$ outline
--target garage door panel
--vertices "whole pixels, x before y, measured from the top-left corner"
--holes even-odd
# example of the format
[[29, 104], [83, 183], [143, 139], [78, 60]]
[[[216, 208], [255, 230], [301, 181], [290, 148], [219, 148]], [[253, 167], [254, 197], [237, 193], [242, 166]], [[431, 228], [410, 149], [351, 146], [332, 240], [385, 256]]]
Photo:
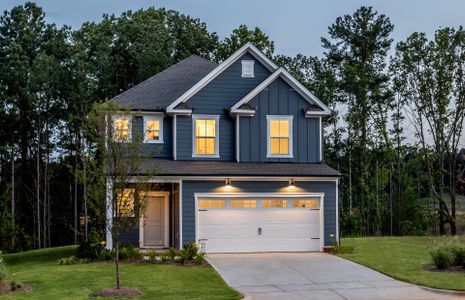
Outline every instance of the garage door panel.
[[225, 239], [226, 238], [242, 238], [240, 237], [247, 238], [256, 238], [258, 231], [258, 225], [236, 225], [228, 227], [221, 225], [210, 225], [208, 226], [201, 227], [201, 230], [199, 230], [199, 239], [209, 238], [210, 239], [221, 238]]
[[308, 224], [294, 224], [288, 225], [284, 227], [279, 224], [270, 224], [262, 226], [262, 235], [265, 237], [272, 237], [270, 238], [279, 237], [306, 237], [315, 238], [319, 237], [319, 226], [314, 225], [306, 223]]
[[222, 253], [253, 252], [260, 252], [301, 251], [314, 251], [318, 250], [319, 244], [319, 240], [303, 238], [286, 238], [284, 239], [269, 239], [265, 240], [255, 239], [238, 239], [234, 240], [228, 239], [219, 239], [203, 241], [205, 248], [204, 248], [207, 253], [216, 253], [220, 252]]

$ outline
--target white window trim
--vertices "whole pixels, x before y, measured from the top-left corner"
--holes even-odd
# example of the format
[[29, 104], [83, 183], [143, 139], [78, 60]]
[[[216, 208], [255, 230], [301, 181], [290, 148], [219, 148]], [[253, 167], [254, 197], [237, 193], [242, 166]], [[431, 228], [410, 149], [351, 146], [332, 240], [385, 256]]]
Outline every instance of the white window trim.
[[[255, 61], [253, 60], [241, 60], [241, 77], [246, 78], [254, 78], [254, 65]], [[244, 69], [247, 65], [251, 65], [252, 69], [252, 70], [251, 74], [246, 74], [244, 73]]]
[[[266, 157], [269, 158], [293, 158], [293, 122], [294, 116], [292, 115], [268, 115], [266, 116], [267, 120], [267, 153]], [[270, 143], [271, 139], [270, 134], [270, 130], [271, 120], [288, 120], [289, 122], [289, 154], [271, 154], [271, 147]]]
[[[218, 158], [220, 157], [219, 152], [219, 139], [220, 135], [219, 130], [219, 122], [220, 116], [218, 115], [209, 115], [193, 114], [192, 117], [192, 157], [199, 158]], [[212, 120], [216, 120], [215, 125], [215, 154], [197, 154], [196, 151], [196, 131], [195, 124], [197, 119]]]
[[[130, 142], [132, 139], [132, 116], [128, 115], [115, 115], [113, 116], [112, 117], [112, 121], [111, 125], [113, 130], [112, 133], [112, 137], [114, 142], [125, 143]], [[128, 120], [128, 139], [126, 140], [117, 140], [116, 137], [116, 129], [115, 124], [116, 120]]]
[[[163, 126], [164, 116], [162, 115], [144, 115], [143, 118], [143, 127], [144, 143], [155, 143], [159, 144], [160, 143], [164, 143], [163, 138], [163, 130], [164, 130]], [[151, 121], [154, 120], [158, 120], [160, 124], [159, 135], [159, 140], [147, 140], [147, 128], [146, 121]]]

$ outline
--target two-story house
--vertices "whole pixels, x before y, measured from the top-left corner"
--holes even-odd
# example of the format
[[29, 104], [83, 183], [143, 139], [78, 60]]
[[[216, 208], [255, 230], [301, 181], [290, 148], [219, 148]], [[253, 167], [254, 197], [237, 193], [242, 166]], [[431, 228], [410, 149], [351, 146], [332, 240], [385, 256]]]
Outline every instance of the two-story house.
[[[118, 104], [134, 113], [114, 118], [116, 134], [130, 138], [131, 134], [142, 134], [144, 138], [144, 167], [148, 169], [159, 165], [160, 170], [153, 182], [157, 182], [157, 189], [149, 194], [146, 211], [140, 218], [139, 226], [124, 234], [122, 239], [144, 248], [157, 247], [180, 247], [188, 242], [202, 242], [208, 252], [321, 251], [338, 239], [338, 183], [340, 174], [323, 163], [323, 137], [322, 119], [330, 113], [328, 107], [324, 104], [284, 69], [277, 66], [250, 42], [241, 48], [219, 65], [198, 56], [193, 55], [115, 97]], [[108, 242], [111, 247], [111, 235], [107, 233]]]

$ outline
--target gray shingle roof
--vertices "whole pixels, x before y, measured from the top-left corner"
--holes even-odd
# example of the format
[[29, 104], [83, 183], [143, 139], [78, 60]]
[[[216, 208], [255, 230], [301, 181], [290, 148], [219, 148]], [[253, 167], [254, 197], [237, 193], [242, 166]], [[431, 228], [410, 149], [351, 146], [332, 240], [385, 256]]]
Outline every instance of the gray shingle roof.
[[304, 176], [335, 177], [342, 176], [339, 172], [324, 164], [277, 163], [245, 163], [231, 162], [209, 161], [187, 161], [156, 158], [147, 158], [142, 161], [141, 166], [141, 173], [136, 175], [154, 172], [159, 176], [271, 176], [286, 176], [293, 177]]
[[161, 72], [151, 77], [128, 90], [118, 95], [113, 98], [122, 108], [134, 110], [164, 110], [170, 104], [204, 77], [218, 65], [197, 55], [192, 55]]

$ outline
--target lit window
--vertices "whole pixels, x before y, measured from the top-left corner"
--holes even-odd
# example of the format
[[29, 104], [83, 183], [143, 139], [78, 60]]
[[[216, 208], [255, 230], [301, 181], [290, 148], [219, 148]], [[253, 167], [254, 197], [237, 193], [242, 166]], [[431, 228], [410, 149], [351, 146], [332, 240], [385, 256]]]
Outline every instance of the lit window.
[[242, 77], [246, 77], [253, 78], [254, 76], [254, 61], [252, 60], [243, 60], [241, 61], [242, 71]]
[[163, 141], [163, 117], [161, 116], [145, 116], [144, 119], [144, 128], [145, 136], [144, 141], [147, 143], [162, 143]]
[[255, 200], [231, 200], [231, 208], [256, 208], [257, 206], [257, 201]]
[[292, 157], [292, 116], [267, 116], [268, 122], [268, 157]]
[[262, 208], [286, 208], [287, 206], [287, 200], [281, 200], [275, 199], [277, 200], [262, 200]]
[[134, 199], [135, 189], [124, 189], [123, 193], [118, 196], [118, 216], [123, 217], [133, 217], [135, 216], [134, 209]]
[[114, 125], [113, 123], [114, 129], [114, 140], [118, 142], [122, 142], [131, 140], [131, 135], [130, 131], [131, 129], [130, 118], [128, 117], [116, 117], [118, 118], [114, 118]]
[[304, 199], [300, 200], [293, 200], [293, 208], [307, 208], [318, 209], [319, 207], [319, 200], [317, 199]]
[[218, 157], [218, 128], [219, 116], [195, 116], [194, 119], [194, 155], [192, 156], [207, 156]]
[[203, 199], [199, 201], [199, 208], [203, 209], [212, 208], [226, 208], [226, 200], [207, 199]]

